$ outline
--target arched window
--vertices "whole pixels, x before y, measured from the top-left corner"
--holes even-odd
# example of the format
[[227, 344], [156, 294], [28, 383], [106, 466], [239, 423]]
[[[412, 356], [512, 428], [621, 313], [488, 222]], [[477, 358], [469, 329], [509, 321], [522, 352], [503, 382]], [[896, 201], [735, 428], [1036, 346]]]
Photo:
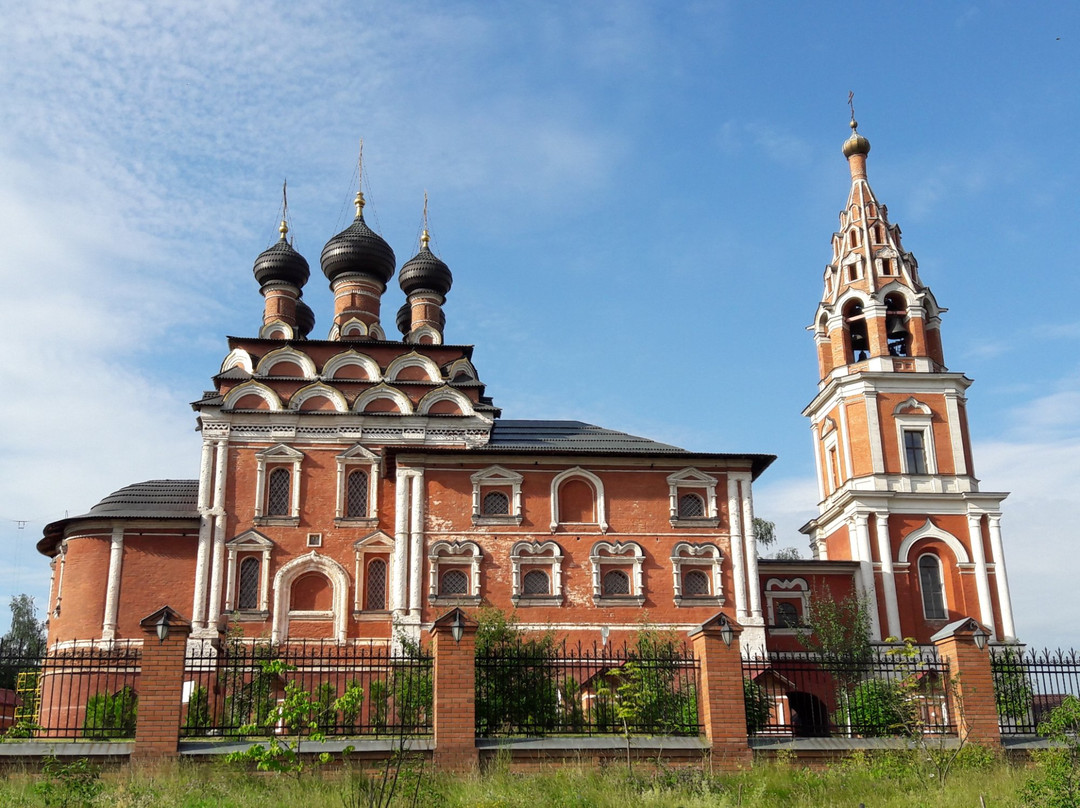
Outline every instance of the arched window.
[[886, 334], [890, 356], [906, 357], [910, 355], [909, 346], [910, 335], [907, 324], [907, 310], [906, 301], [902, 294], [888, 294], [885, 299], [886, 311]]
[[283, 468], [276, 468], [271, 473], [269, 477], [266, 512], [269, 517], [289, 516], [291, 503], [290, 492], [290, 470]]
[[253, 557], [248, 557], [241, 562], [239, 570], [239, 579], [237, 607], [242, 610], [253, 610], [257, 608], [258, 604], [260, 573], [260, 563], [258, 559]]
[[693, 569], [685, 572], [683, 578], [682, 594], [686, 597], [703, 597], [711, 595], [709, 577], [704, 571]]
[[535, 569], [528, 572], [523, 576], [522, 583], [522, 595], [526, 597], [533, 596], [546, 596], [551, 594], [550, 581], [548, 575], [545, 571]]
[[844, 321], [848, 334], [848, 363], [862, 361], [867, 358], [869, 347], [865, 317], [862, 303], [857, 300], [852, 300], [844, 308]]
[[369, 504], [368, 500], [369, 486], [369, 477], [367, 472], [363, 470], [356, 470], [349, 473], [347, 480], [347, 495], [346, 518], [360, 518], [369, 516]]
[[940, 559], [935, 555], [928, 553], [920, 557], [918, 563], [920, 585], [922, 596], [924, 615], [927, 619], [936, 620], [942, 620], [947, 619]]
[[510, 512], [510, 500], [507, 494], [501, 491], [489, 491], [483, 495], [481, 515], [486, 516], [491, 516], [508, 515]]
[[700, 518], [705, 516], [705, 501], [701, 495], [693, 493], [688, 493], [680, 495], [678, 503], [678, 517], [682, 519], [691, 518]]
[[440, 578], [439, 593], [440, 596], [462, 596], [468, 594], [469, 578], [468, 574], [463, 570], [451, 568], [445, 571]]
[[628, 575], [623, 570], [610, 570], [603, 575], [602, 584], [602, 594], [605, 596], [622, 596], [630, 594], [630, 580]]
[[379, 557], [368, 563], [365, 591], [365, 610], [381, 611], [386, 609], [387, 562]]

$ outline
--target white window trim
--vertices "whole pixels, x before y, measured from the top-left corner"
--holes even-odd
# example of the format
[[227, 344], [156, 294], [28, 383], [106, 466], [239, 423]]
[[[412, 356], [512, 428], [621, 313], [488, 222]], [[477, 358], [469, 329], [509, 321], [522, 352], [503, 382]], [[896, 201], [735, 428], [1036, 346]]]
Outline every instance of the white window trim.
[[[301, 465], [304, 457], [303, 453], [284, 444], [278, 444], [256, 454], [257, 470], [254, 515], [256, 524], [277, 524], [296, 525], [299, 520]], [[286, 517], [275, 516], [271, 517], [265, 515], [267, 483], [268, 479], [267, 466], [286, 466], [291, 464], [293, 472], [290, 489], [290, 514]]]
[[[670, 521], [673, 526], [684, 525], [717, 527], [719, 523], [719, 513], [716, 494], [717, 479], [694, 468], [689, 467], [666, 477], [669, 487], [669, 501]], [[682, 493], [702, 494], [704, 492], [705, 511], [703, 517], [689, 518], [679, 517], [679, 500]]]
[[[594, 544], [589, 556], [592, 568], [593, 600], [595, 605], [631, 605], [642, 606], [645, 600], [643, 581], [643, 568], [644, 554], [640, 545], [635, 542], [612, 542], [602, 541]], [[604, 595], [602, 587], [603, 574], [605, 566], [625, 567], [628, 563], [632, 564], [632, 573], [630, 577], [631, 591], [629, 595]], [[601, 550], [607, 554], [601, 556]]]
[[[490, 525], [521, 524], [523, 515], [521, 487], [523, 480], [522, 475], [495, 464], [470, 476], [473, 488], [472, 493], [472, 520], [474, 525]], [[504, 515], [486, 515], [482, 513], [483, 487], [511, 487], [510, 513]]]
[[[380, 461], [379, 457], [358, 443], [344, 452], [336, 456], [337, 470], [337, 484], [335, 522], [343, 522], [349, 524], [363, 524], [377, 519], [378, 507], [377, 499]], [[368, 471], [368, 505], [367, 514], [362, 517], [347, 517], [347, 483], [349, 473], [358, 468]]]
[[260, 359], [253, 375], [260, 378], [276, 375], [272, 373], [274, 366], [280, 362], [290, 362], [297, 365], [303, 373], [303, 378], [311, 380], [317, 378], [316, 368], [311, 358], [305, 354], [289, 346], [284, 347], [273, 350]]
[[320, 378], [326, 381], [350, 381], [350, 379], [335, 379], [335, 374], [346, 366], [359, 366], [364, 372], [366, 378], [358, 381], [364, 381], [376, 384], [382, 380], [382, 373], [377, 363], [371, 357], [366, 354], [351, 349], [334, 356], [324, 364]]
[[826, 479], [825, 479], [827, 495], [831, 495], [842, 488], [844, 483], [842, 463], [840, 457], [837, 435], [838, 431], [834, 429], [822, 438], [822, 442]]
[[[553, 534], [560, 524], [577, 525], [598, 525], [600, 533], [607, 533], [609, 529], [606, 516], [606, 509], [604, 488], [602, 480], [596, 475], [580, 467], [574, 467], [557, 474], [552, 480], [550, 493], [551, 511], [551, 518], [550, 529]], [[580, 478], [591, 484], [594, 492], [596, 515], [597, 521], [586, 523], [561, 523], [559, 508], [559, 489], [562, 483], [575, 478]]]
[[[686, 605], [724, 605], [722, 574], [722, 553], [716, 545], [709, 543], [692, 543], [683, 541], [678, 543], [673, 547], [670, 559], [672, 566], [674, 601], [677, 606]], [[706, 596], [683, 596], [682, 589], [684, 568], [700, 569], [709, 575], [711, 595]]]
[[[348, 573], [339, 563], [313, 550], [292, 560], [279, 569], [274, 578], [273, 589], [274, 598], [271, 643], [279, 643], [288, 637], [290, 619], [333, 618], [333, 638], [340, 643], [344, 643], [346, 638], [347, 598], [349, 586]], [[308, 572], [320, 572], [328, 578], [332, 587], [332, 609], [328, 612], [319, 611], [313, 612], [290, 610], [291, 586], [297, 578]]]
[[[479, 605], [481, 593], [480, 580], [480, 570], [483, 553], [478, 544], [471, 541], [439, 541], [432, 545], [429, 554], [429, 601], [433, 604], [450, 604]], [[439, 592], [440, 575], [448, 568], [456, 566], [461, 567], [467, 566], [470, 581], [469, 594], [441, 596]]]
[[[945, 584], [944, 565], [939, 555], [928, 551], [920, 554], [916, 559], [915, 570], [919, 590], [922, 613], [925, 620], [937, 622], [947, 620], [950, 615], [947, 589]], [[942, 604], [945, 617], [929, 617], [926, 613], [926, 598], [922, 580], [920, 567], [922, 559], [928, 556], [935, 561], [940, 583]]]
[[796, 599], [800, 601], [801, 610], [800, 619], [802, 625], [808, 625], [809, 621], [810, 597], [810, 591], [807, 581], [803, 578], [797, 577], [788, 579], [772, 578], [767, 580], [765, 588], [766, 607], [768, 624], [770, 632], [776, 634], [796, 634], [799, 629], [792, 627], [779, 627], [776, 617], [774, 601], [778, 599], [786, 601]]
[[[894, 410], [893, 416], [896, 426], [902, 474], [917, 476], [929, 476], [938, 474], [932, 424], [933, 416], [929, 406], [912, 397], [901, 403]], [[924, 458], [927, 470], [925, 475], [915, 475], [909, 470], [904, 438], [905, 431], [922, 431]], [[907, 409], [917, 409], [918, 413], [900, 412]]]
[[[382, 531], [377, 531], [360, 539], [353, 544], [355, 559], [354, 577], [355, 585], [354, 602], [353, 606], [354, 614], [369, 614], [382, 615], [389, 611], [389, 602], [391, 591], [391, 567], [394, 545], [393, 537]], [[367, 555], [383, 555], [387, 557], [386, 610], [371, 611], [364, 608], [365, 598]]]
[[[563, 593], [562, 570], [563, 555], [562, 548], [554, 541], [539, 542], [535, 540], [517, 542], [512, 548], [510, 557], [512, 565], [512, 601], [517, 606], [558, 606], [563, 604]], [[551, 591], [548, 596], [526, 596], [522, 594], [522, 572], [521, 568], [523, 563], [533, 567], [549, 567]]]
[[[265, 619], [268, 615], [269, 581], [270, 560], [274, 542], [258, 531], [249, 530], [226, 542], [227, 559], [225, 611], [235, 613], [236, 619]], [[238, 610], [236, 606], [239, 572], [238, 555], [260, 553], [260, 578], [258, 594], [258, 605], [254, 615], [251, 610]]]

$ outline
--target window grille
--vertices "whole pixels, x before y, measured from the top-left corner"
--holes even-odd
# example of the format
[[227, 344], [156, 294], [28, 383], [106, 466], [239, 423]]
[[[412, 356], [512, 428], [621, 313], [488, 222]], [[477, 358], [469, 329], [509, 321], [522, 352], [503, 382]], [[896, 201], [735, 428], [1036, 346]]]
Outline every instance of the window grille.
[[630, 583], [628, 575], [624, 572], [620, 570], [611, 570], [604, 574], [602, 582], [602, 591], [604, 596], [615, 595], [630, 595]]
[[522, 578], [522, 591], [525, 596], [541, 596], [550, 594], [550, 584], [548, 574], [541, 570], [531, 570]]
[[347, 499], [346, 518], [362, 518], [369, 516], [369, 505], [368, 501], [369, 487], [369, 477], [366, 471], [354, 470], [347, 476]]
[[256, 558], [250, 557], [243, 560], [240, 565], [237, 607], [242, 610], [251, 610], [257, 608], [258, 600], [260, 561]]
[[386, 609], [386, 580], [387, 566], [385, 561], [381, 559], [374, 559], [368, 565], [365, 592], [365, 609], [380, 611]]
[[691, 493], [680, 496], [678, 504], [678, 514], [679, 518], [702, 518], [705, 514], [704, 500], [700, 495]]
[[272, 471], [269, 478], [267, 501], [267, 516], [288, 516], [290, 512], [290, 471], [284, 468], [279, 468]]
[[482, 514], [487, 515], [505, 515], [509, 514], [509, 498], [504, 492], [498, 491], [490, 491], [483, 496]]
[[466, 572], [456, 569], [451, 569], [443, 573], [440, 579], [440, 589], [439, 594], [443, 596], [464, 595], [468, 594], [469, 577]]
[[707, 574], [700, 570], [690, 570], [685, 573], [683, 580], [683, 594], [690, 597], [699, 596], [708, 596], [710, 592], [709, 579]]
[[800, 623], [797, 609], [792, 603], [786, 602], [780, 602], [775, 605], [775, 617], [777, 625], [788, 628], [798, 627]]

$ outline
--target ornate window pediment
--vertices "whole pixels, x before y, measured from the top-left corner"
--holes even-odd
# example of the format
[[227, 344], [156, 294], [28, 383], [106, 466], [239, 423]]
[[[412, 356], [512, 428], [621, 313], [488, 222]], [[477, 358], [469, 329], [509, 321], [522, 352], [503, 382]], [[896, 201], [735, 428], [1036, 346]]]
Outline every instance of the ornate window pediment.
[[[284, 524], [297, 525], [299, 520], [301, 465], [304, 458], [303, 453], [284, 444], [278, 444], [256, 454], [257, 470], [254, 513], [256, 524]], [[277, 498], [282, 496], [281, 488], [283, 484], [287, 486], [283, 507], [271, 507], [277, 504]], [[291, 478], [282, 478], [281, 474], [274, 476], [279, 470], [291, 470]]]
[[378, 456], [358, 443], [336, 457], [337, 471], [337, 491], [335, 515], [335, 521], [362, 522], [370, 522], [376, 519], [378, 504], [377, 500], [380, 463]]
[[539, 542], [535, 540], [517, 542], [511, 550], [512, 576], [512, 601], [518, 606], [540, 605], [555, 606], [562, 605], [563, 599], [562, 565], [563, 557], [562, 548], [554, 541]]
[[[524, 477], [518, 473], [496, 465], [474, 473], [470, 478], [472, 485], [472, 522], [478, 525], [489, 525], [522, 524], [522, 502], [521, 485]], [[505, 498], [505, 508], [500, 508], [501, 499], [500, 495]]]
[[480, 569], [483, 553], [478, 544], [471, 541], [439, 541], [432, 545], [429, 554], [429, 599], [432, 604], [469, 605], [479, 605], [481, 596], [480, 579]]
[[721, 551], [715, 544], [701, 543], [679, 542], [673, 548], [671, 557], [674, 598], [676, 605], [723, 605], [722, 563], [723, 559]]
[[716, 494], [717, 478], [690, 467], [668, 476], [670, 521], [673, 526], [717, 527], [719, 523], [719, 514]]
[[249, 530], [226, 542], [227, 559], [225, 611], [233, 613], [234, 619], [263, 620], [268, 616], [269, 576], [271, 554], [275, 545], [273, 541], [258, 531]]
[[603, 541], [595, 543], [590, 554], [592, 568], [593, 600], [595, 605], [643, 605], [645, 600], [643, 584], [643, 568], [644, 554], [640, 545], [635, 542], [611, 542]]

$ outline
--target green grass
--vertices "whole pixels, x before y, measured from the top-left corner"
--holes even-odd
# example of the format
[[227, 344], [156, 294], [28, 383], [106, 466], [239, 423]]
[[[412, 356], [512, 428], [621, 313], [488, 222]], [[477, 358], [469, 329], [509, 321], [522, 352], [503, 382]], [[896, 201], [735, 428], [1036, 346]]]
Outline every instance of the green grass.
[[[743, 808], [831, 807], [914, 808], [978, 808], [980, 795], [989, 808], [1022, 805], [1017, 795], [1031, 770], [1010, 766], [982, 750], [969, 750], [942, 788], [931, 774], [935, 770], [914, 753], [853, 757], [826, 769], [812, 770], [793, 762], [759, 764], [739, 773], [711, 775], [702, 769], [650, 771], [639, 763], [631, 774], [622, 765], [599, 769], [568, 766], [533, 774], [516, 774], [497, 764], [484, 774], [454, 777], [424, 772], [419, 778], [417, 805], [441, 808], [594, 808], [703, 808], [707, 806], [739, 806]], [[48, 774], [36, 772], [9, 772], [0, 778], [0, 804], [6, 808], [26, 806], [114, 806], [158, 808], [274, 808], [367, 807], [349, 769], [333, 769], [298, 779], [284, 775], [251, 775], [220, 766], [174, 764], [126, 768], [65, 778], [63, 767]], [[411, 805], [419, 772], [403, 769], [394, 806]]]

